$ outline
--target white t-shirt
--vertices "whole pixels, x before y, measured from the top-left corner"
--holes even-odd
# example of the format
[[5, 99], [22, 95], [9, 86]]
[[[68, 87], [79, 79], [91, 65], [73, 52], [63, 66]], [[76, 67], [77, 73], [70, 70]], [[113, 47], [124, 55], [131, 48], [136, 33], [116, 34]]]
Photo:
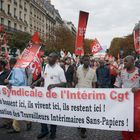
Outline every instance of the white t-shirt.
[[51, 84], [58, 84], [62, 82], [66, 82], [65, 73], [64, 75], [64, 70], [57, 64], [56, 64], [52, 66], [51, 67], [48, 63], [45, 68], [43, 75], [42, 73], [42, 78], [43, 76], [45, 81], [44, 86], [45, 88], [49, 88], [47, 87]]
[[122, 70], [120, 75], [117, 76], [116, 81], [114, 85], [118, 87], [127, 88], [139, 87], [140, 83], [140, 79], [139, 72], [137, 67], [135, 67], [135, 68], [131, 73], [129, 72], [125, 69]]

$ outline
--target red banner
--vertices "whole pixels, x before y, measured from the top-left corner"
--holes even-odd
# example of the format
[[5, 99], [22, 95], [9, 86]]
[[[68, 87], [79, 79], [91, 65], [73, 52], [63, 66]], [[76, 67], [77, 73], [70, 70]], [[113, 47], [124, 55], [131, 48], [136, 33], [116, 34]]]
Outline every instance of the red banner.
[[83, 55], [84, 53], [83, 44], [86, 30], [88, 19], [89, 13], [82, 11], [80, 11], [79, 18], [78, 31], [76, 37], [75, 53], [77, 55]]
[[15, 67], [22, 68], [26, 68], [34, 59], [38, 52], [40, 48], [40, 45], [29, 43], [28, 47], [24, 49], [24, 50], [19, 59], [18, 59], [16, 64]]
[[41, 53], [41, 50], [36, 56], [32, 62], [30, 63], [29, 67], [32, 71], [33, 79], [34, 81], [37, 80], [38, 77], [41, 73], [42, 68], [42, 64], [41, 55], [40, 57]]
[[138, 29], [134, 31], [134, 40], [135, 50], [137, 54], [140, 54], [140, 42], [139, 44], [140, 40], [140, 34], [139, 36], [140, 29]]
[[94, 39], [91, 45], [91, 50], [92, 54], [96, 54], [97, 53], [101, 50], [102, 50], [102, 48], [100, 44], [97, 39]]

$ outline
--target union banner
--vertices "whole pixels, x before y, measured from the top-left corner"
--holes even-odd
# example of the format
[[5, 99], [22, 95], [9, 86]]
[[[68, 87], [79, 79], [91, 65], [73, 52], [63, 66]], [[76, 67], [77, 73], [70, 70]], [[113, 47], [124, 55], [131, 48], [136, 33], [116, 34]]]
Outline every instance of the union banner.
[[79, 18], [78, 31], [77, 32], [76, 39], [75, 50], [75, 54], [78, 55], [83, 55], [84, 53], [83, 44], [86, 30], [88, 19], [89, 13], [82, 11], [80, 11]]

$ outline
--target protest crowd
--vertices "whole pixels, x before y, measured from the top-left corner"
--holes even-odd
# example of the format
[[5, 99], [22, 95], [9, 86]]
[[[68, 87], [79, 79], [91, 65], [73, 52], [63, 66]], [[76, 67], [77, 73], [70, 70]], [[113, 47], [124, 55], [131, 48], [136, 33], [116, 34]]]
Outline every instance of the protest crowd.
[[[38, 72], [33, 74], [33, 69], [31, 69], [30, 65], [25, 68], [14, 67], [18, 60], [18, 58], [11, 58], [9, 61], [4, 58], [0, 58], [0, 85], [6, 85], [9, 89], [13, 86], [30, 86], [31, 88], [38, 87], [45, 87], [48, 91], [56, 87], [73, 88], [127, 88], [131, 88], [134, 95], [134, 132], [124, 131], [122, 133], [122, 140], [140, 140], [140, 110], [139, 112], [140, 102], [135, 98], [139, 98], [140, 86], [140, 75], [139, 66], [134, 57], [130, 55], [126, 57], [120, 63], [120, 60], [116, 60], [112, 57], [105, 56], [104, 58], [98, 59], [94, 59], [93, 56], [85, 55], [81, 57], [75, 57], [59, 54], [55, 52], [51, 52], [48, 56], [40, 57], [40, 64], [37, 65]], [[2, 123], [0, 128], [8, 129], [7, 134], [17, 133], [22, 133], [20, 127], [20, 121], [13, 119], [9, 119], [3, 118], [1, 119]], [[41, 123], [41, 128], [40, 133], [37, 137], [39, 140], [49, 134], [50, 139], [55, 139], [57, 132], [57, 125], [52, 124], [49, 131], [47, 124]], [[87, 134], [88, 129], [84, 128], [77, 128], [80, 132], [80, 137], [85, 139], [88, 135]], [[26, 126], [27, 131], [31, 130], [32, 126], [32, 122], [26, 120]]]
[[[37, 139], [41, 139], [45, 137], [49, 136], [49, 139], [57, 139], [58, 125], [64, 126], [74, 127], [78, 130], [80, 139], [85, 139], [89, 137], [88, 132], [90, 128], [95, 129], [121, 131], [121, 136], [122, 140], [140, 140], [140, 62], [136, 57], [131, 54], [123, 58], [116, 58], [106, 53], [107, 54], [102, 57], [95, 58], [94, 55], [103, 49], [97, 39], [94, 39], [91, 45], [91, 54], [84, 54], [83, 43], [85, 34], [85, 30], [87, 25], [88, 13], [80, 11], [80, 15], [86, 20], [80, 20], [76, 40], [75, 53], [65, 52], [62, 49], [60, 52], [52, 51], [46, 56], [42, 54], [40, 41], [38, 36], [38, 32], [36, 32], [26, 47], [20, 55], [16, 57], [9, 57], [8, 51], [6, 45], [6, 32], [3, 36], [4, 40], [5, 54], [0, 56], [0, 129], [4, 129], [8, 135], [18, 134], [22, 133], [21, 122], [25, 124], [27, 131], [32, 131], [33, 127], [33, 123], [39, 123], [41, 128], [37, 135]], [[110, 93], [109, 98], [106, 92]], [[60, 102], [61, 101], [67, 101], [65, 102]], [[137, 49], [139, 49], [138, 45]]]

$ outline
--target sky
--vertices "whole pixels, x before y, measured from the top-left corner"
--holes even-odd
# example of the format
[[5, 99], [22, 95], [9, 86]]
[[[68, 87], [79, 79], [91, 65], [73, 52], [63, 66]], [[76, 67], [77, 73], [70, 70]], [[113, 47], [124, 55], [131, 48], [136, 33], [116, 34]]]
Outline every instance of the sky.
[[92, 39], [97, 38], [102, 46], [109, 48], [111, 42], [114, 37], [122, 37], [132, 33], [135, 25], [137, 23], [140, 21], [140, 0], [51, 0], [51, 2], [59, 12], [63, 20], [72, 21], [76, 28], [78, 27], [79, 12], [80, 10], [84, 11], [89, 12], [89, 16], [86, 33], [85, 37], [88, 38]]

